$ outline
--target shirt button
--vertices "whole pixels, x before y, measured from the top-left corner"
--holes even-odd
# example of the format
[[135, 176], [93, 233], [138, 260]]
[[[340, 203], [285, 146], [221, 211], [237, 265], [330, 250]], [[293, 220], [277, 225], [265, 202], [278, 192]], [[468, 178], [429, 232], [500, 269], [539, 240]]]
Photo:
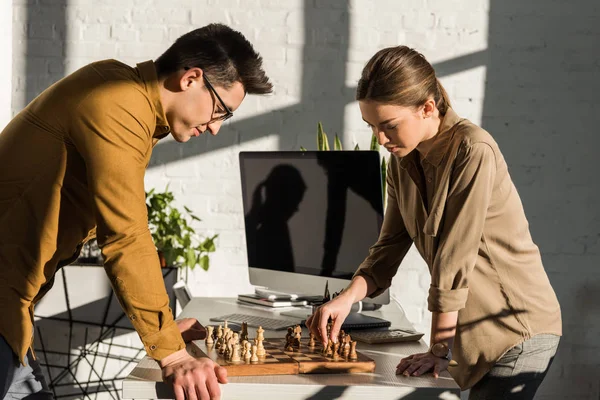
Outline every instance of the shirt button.
[[427, 177], [427, 181], [430, 182], [432, 182], [432, 178], [431, 177]]
[[156, 345], [151, 345], [150, 348], [152, 350], [156, 350]]
[[130, 318], [131, 320], [135, 320], [136, 318], [136, 316], [135, 315], [131, 315]]

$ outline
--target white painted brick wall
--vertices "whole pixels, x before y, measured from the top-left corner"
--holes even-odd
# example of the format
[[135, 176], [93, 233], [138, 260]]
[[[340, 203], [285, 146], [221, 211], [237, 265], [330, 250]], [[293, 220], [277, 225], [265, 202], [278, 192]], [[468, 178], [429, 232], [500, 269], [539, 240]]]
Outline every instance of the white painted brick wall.
[[[205, 137], [179, 147], [167, 140], [158, 147], [146, 180], [148, 187], [164, 188], [167, 183], [176, 194], [178, 203], [191, 207], [203, 220], [197, 228], [221, 235], [209, 272], [194, 271], [190, 283], [193, 295], [222, 296], [251, 291], [247, 275], [239, 170], [237, 155], [240, 150], [314, 148], [316, 122], [321, 120], [330, 132], [344, 132], [343, 145], [368, 147], [370, 133], [362, 121], [352, 93], [364, 64], [377, 49], [402, 43], [418, 48], [441, 72], [443, 82], [458, 113], [491, 129], [501, 146], [526, 207], [534, 238], [540, 245], [549, 274], [561, 302], [565, 323], [565, 337], [549, 378], [540, 391], [539, 399], [597, 399], [600, 391], [597, 337], [600, 333], [598, 254], [598, 184], [593, 172], [599, 168], [593, 151], [598, 148], [598, 68], [599, 11], [595, 0], [541, 2], [458, 0], [353, 0], [348, 2], [323, 0], [289, 1], [261, 0], [13, 0], [13, 63], [12, 88], [0, 70], [0, 96], [12, 91], [12, 115], [43, 88], [86, 63], [105, 58], [117, 58], [131, 65], [158, 56], [181, 34], [210, 22], [224, 22], [243, 32], [264, 56], [266, 69], [276, 85], [274, 97], [249, 97], [217, 138]], [[429, 277], [424, 263], [413, 248], [404, 261], [391, 289], [419, 330], [429, 333], [430, 313], [425, 309]], [[7, 113], [8, 103], [0, 97], [0, 112]], [[5, 48], [8, 35], [2, 35], [0, 48]]]
[[12, 87], [12, 39], [13, 35], [12, 28], [12, 3], [7, 1], [0, 4], [0, 51], [4, 56], [0, 63], [0, 127], [3, 127], [7, 124], [11, 117]]

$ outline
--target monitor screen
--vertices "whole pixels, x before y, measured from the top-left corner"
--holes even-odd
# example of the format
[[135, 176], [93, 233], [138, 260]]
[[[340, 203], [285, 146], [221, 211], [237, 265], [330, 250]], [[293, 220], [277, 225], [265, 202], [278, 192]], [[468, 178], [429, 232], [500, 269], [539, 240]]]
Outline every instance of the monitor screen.
[[250, 268], [349, 280], [368, 253], [369, 248], [377, 241], [383, 217], [383, 203], [379, 152], [374, 151], [276, 151], [272, 152], [240, 152], [240, 163], [248, 261]]

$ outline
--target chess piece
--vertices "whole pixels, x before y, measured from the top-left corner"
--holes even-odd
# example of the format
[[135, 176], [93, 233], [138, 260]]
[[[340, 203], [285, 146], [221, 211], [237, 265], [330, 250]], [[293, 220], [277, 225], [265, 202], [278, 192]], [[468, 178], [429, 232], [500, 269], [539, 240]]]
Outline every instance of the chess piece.
[[240, 347], [239, 343], [235, 343], [233, 346], [233, 351], [231, 361], [233, 362], [237, 362], [241, 361], [240, 356]]
[[299, 350], [301, 346], [301, 335], [302, 329], [300, 325], [296, 325], [296, 326], [294, 329], [294, 335], [293, 342], [293, 346], [298, 348]]
[[215, 348], [216, 346], [216, 350], [220, 352], [220, 350], [223, 344], [223, 331], [221, 328], [221, 326], [219, 326], [217, 330], [217, 338]]
[[356, 341], [352, 341], [350, 345], [350, 349], [349, 358], [351, 360], [357, 360], [358, 358], [358, 356], [356, 352], [356, 347], [357, 343]]
[[309, 348], [313, 349], [315, 346], [315, 335], [311, 332], [309, 335], [309, 342], [308, 344]]
[[333, 360], [338, 360], [341, 358], [339, 354], [339, 350], [340, 344], [339, 342], [336, 342], [333, 347], [333, 351], [332, 356]]
[[257, 330], [257, 339], [256, 337], [257, 345], [257, 356], [262, 357], [266, 355], [266, 351], [265, 351], [263, 343], [264, 339], [264, 330], [260, 325]]
[[250, 342], [249, 341], [245, 341], [244, 348], [245, 346], [245, 352], [244, 359], [245, 361], [249, 361], [251, 358], [251, 348], [252, 346]]
[[328, 357], [332, 356], [332, 354], [333, 342], [329, 338], [327, 345], [324, 349], [324, 353], [326, 357]]
[[292, 341], [293, 337], [293, 329], [292, 327], [288, 327], [287, 329], [286, 340], [286, 348], [290, 346], [291, 346]]
[[252, 362], [258, 362], [259, 360], [257, 353], [258, 349], [258, 347], [255, 343], [255, 345], [252, 345], [252, 354], [250, 360]]
[[350, 346], [351, 340], [351, 339], [350, 335], [344, 335], [344, 338], [342, 344], [343, 349], [341, 351], [342, 355], [344, 358], [348, 358], [350, 353], [351, 348], [350, 350], [351, 344]]
[[241, 347], [240, 345], [241, 351], [241, 358], [245, 358], [246, 352], [247, 351], [246, 347], [246, 343], [248, 343], [248, 341], [246, 340], [242, 340], [241, 343]]
[[209, 345], [213, 344], [214, 343], [213, 338], [213, 333], [214, 327], [212, 326], [207, 326], [206, 329], [207, 329], [206, 344]]
[[248, 326], [246, 322], [243, 322], [242, 324], [242, 328], [240, 338], [243, 342], [243, 340], [248, 340]]
[[226, 319], [224, 322], [224, 329], [229, 329], [228, 326], [228, 322]]

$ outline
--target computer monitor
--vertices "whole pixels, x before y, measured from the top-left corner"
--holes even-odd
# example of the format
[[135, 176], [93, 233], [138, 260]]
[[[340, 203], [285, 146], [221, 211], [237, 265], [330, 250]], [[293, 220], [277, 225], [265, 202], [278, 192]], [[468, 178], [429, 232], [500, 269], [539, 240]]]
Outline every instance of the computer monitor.
[[[331, 294], [339, 291], [348, 285], [355, 271], [368, 254], [369, 247], [377, 241], [383, 218], [383, 202], [379, 153], [374, 151], [245, 151], [239, 154], [250, 283], [273, 290], [304, 295], [323, 295], [326, 281]], [[377, 297], [366, 301], [381, 304], [389, 304], [389, 291], [385, 292]]]

